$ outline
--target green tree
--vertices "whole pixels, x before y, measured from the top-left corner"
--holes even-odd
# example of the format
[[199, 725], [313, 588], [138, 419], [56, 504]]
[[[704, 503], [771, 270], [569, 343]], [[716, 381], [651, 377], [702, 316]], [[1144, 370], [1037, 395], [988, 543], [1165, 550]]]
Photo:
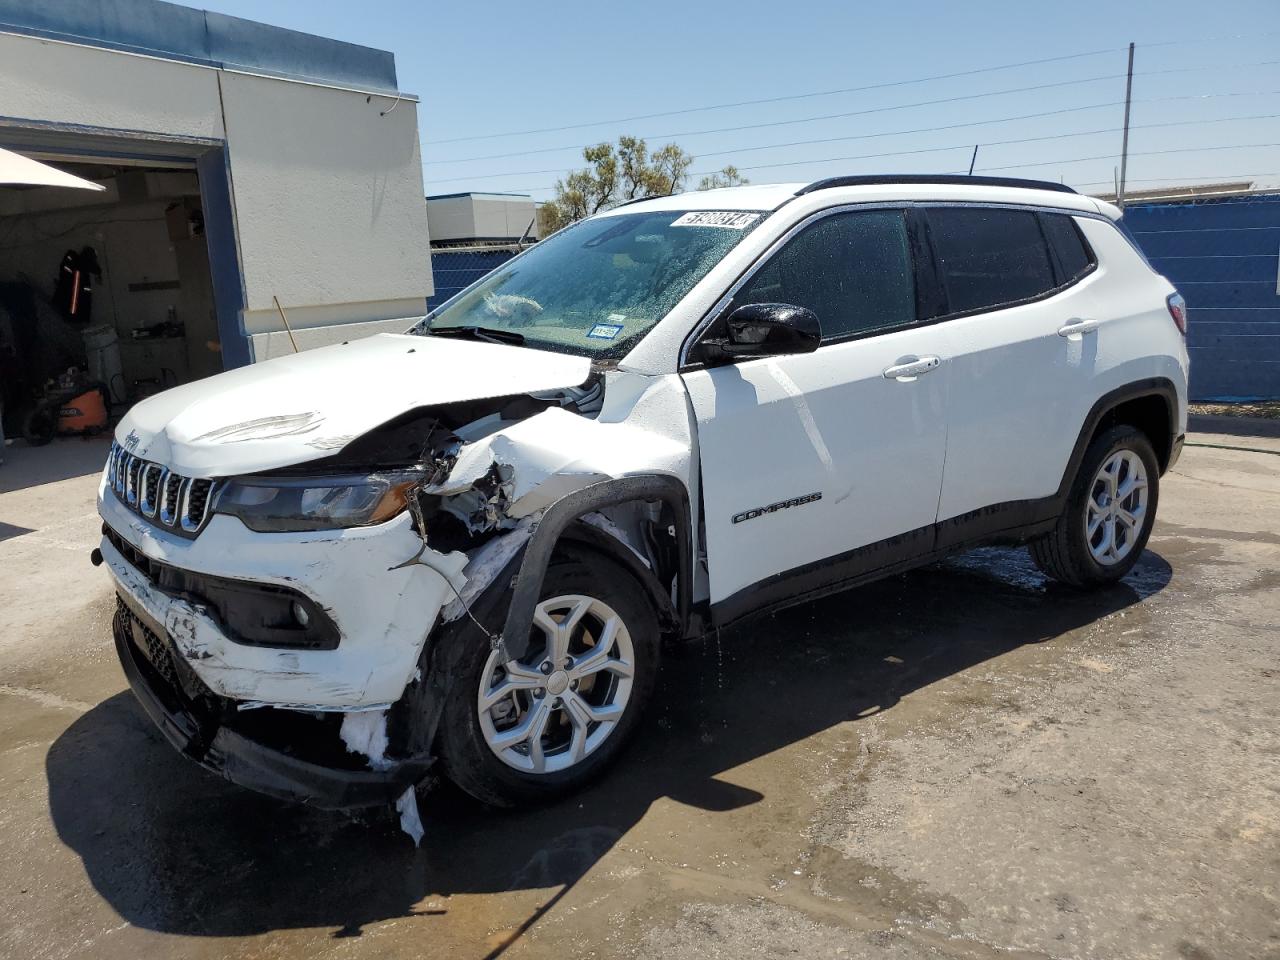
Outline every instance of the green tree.
[[540, 235], [544, 236], [572, 223], [631, 200], [670, 195], [683, 189], [694, 158], [672, 142], [651, 153], [643, 139], [622, 135], [617, 144], [603, 143], [584, 148], [582, 155], [587, 167], [572, 172], [556, 183], [554, 199], [543, 204], [538, 210]]
[[701, 191], [713, 189], [745, 185], [750, 181], [741, 175], [736, 167], [732, 165], [726, 165], [721, 171], [702, 177], [699, 182], [697, 190]]

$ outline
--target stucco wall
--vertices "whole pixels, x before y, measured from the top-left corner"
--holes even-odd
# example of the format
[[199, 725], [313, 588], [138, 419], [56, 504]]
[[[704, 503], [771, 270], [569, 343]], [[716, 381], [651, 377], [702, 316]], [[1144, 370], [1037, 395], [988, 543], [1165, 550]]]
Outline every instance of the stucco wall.
[[246, 329], [251, 333], [280, 329], [271, 296], [290, 308], [290, 323], [299, 328], [326, 321], [308, 307], [339, 303], [362, 303], [357, 321], [404, 316], [402, 301], [429, 296], [427, 215], [421, 188], [421, 168], [415, 103], [403, 101], [383, 116], [393, 100], [379, 96], [366, 103], [367, 95], [227, 72], [222, 79], [228, 142], [247, 300]]
[[25, 36], [0, 35], [0, 144], [11, 143], [18, 128], [29, 144], [32, 129], [80, 133], [88, 154], [97, 135], [135, 138], [140, 158], [166, 151], [164, 141], [176, 138], [197, 141], [183, 155], [205, 149], [201, 141], [226, 141], [245, 312], [240, 320], [246, 335], [281, 330], [272, 295], [286, 305], [294, 329], [350, 323], [371, 323], [421, 315], [431, 291], [426, 210], [423, 199], [415, 101], [403, 99], [382, 117], [395, 100], [316, 84], [259, 76]]

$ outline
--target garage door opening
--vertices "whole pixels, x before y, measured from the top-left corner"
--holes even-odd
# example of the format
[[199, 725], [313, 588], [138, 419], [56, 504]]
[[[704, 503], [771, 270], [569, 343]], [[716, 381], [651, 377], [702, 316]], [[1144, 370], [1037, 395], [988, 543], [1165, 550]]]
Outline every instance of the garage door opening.
[[[46, 432], [62, 407], [60, 399], [99, 391], [112, 424], [135, 402], [162, 390], [224, 369], [197, 162], [148, 166], [34, 155], [68, 172], [106, 187], [100, 192], [43, 187], [0, 188], [0, 387], [6, 436]], [[63, 415], [62, 431], [104, 432], [91, 410], [84, 419]]]

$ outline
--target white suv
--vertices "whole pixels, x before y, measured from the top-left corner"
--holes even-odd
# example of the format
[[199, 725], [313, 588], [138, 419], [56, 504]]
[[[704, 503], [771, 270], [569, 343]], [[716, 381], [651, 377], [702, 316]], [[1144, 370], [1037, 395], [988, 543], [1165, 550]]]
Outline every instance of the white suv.
[[1025, 543], [1046, 575], [1083, 588], [1120, 579], [1141, 554], [1154, 521], [1160, 477], [1178, 455], [1185, 427], [1187, 367], [1182, 300], [1120, 231], [1118, 209], [1055, 184], [944, 176], [834, 179], [807, 185], [752, 186], [645, 200], [591, 218], [536, 244], [400, 335], [381, 335], [236, 370], [144, 400], [120, 424], [98, 497], [105, 530], [100, 550], [119, 591], [114, 638], [129, 681], [148, 712], [182, 752], [244, 786], [333, 808], [403, 799], [434, 763], [469, 793], [494, 805], [536, 802], [581, 785], [617, 755], [654, 688], [663, 638], [682, 638], [990, 542]]

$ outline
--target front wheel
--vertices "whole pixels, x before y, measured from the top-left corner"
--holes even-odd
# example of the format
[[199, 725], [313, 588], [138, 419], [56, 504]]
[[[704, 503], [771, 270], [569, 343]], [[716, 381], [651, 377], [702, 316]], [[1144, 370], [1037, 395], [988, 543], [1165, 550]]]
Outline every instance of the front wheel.
[[1117, 425], [1095, 438], [1086, 452], [1066, 501], [1064, 512], [1051, 532], [1029, 545], [1031, 556], [1042, 572], [1054, 579], [1080, 588], [1116, 582], [1131, 570], [1145, 547], [1154, 522], [1159, 492], [1159, 464], [1147, 436], [1130, 425]]
[[480, 643], [461, 653], [446, 701], [441, 728], [441, 753], [449, 779], [479, 800], [500, 807], [548, 801], [586, 785], [616, 757], [633, 730], [655, 684], [660, 649], [658, 620], [648, 597], [627, 571], [604, 556], [578, 554], [553, 561], [545, 577], [527, 652], [517, 661], [501, 664], [497, 652]]

